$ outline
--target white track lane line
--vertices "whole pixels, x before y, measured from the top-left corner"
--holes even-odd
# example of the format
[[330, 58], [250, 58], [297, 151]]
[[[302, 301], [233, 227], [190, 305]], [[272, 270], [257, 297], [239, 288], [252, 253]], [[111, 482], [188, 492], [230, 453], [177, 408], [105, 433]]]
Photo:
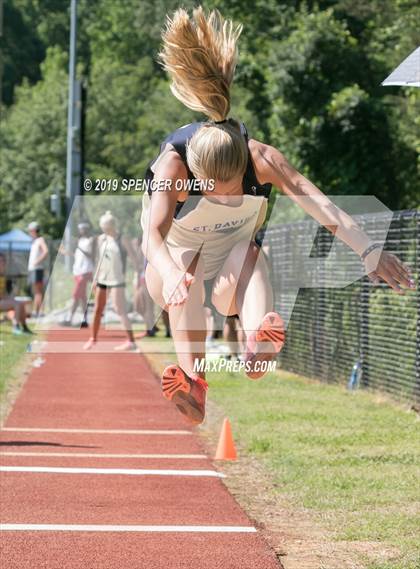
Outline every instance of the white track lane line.
[[4, 456], [23, 457], [64, 457], [87, 458], [124, 458], [155, 459], [189, 459], [193, 460], [200, 459], [207, 459], [207, 455], [197, 454], [118, 454], [96, 453], [83, 453], [61, 452], [0, 452], [0, 457]]
[[59, 474], [91, 474], [114, 475], [126, 475], [143, 476], [147, 475], [166, 476], [196, 476], [225, 478], [224, 474], [220, 472], [209, 470], [184, 470], [162, 469], [134, 469], [112, 468], [87, 468], [65, 467], [51, 467], [29, 466], [0, 466], [0, 472], [44, 473]]
[[69, 525], [65, 524], [0, 524], [0, 531], [59, 531], [82, 532], [163, 532], [179, 533], [181, 532], [222, 533], [254, 533], [257, 531], [255, 527], [249, 526], [185, 526], [181, 525], [177, 526], [127, 525], [79, 525], [73, 524]]
[[131, 434], [136, 435], [192, 435], [193, 431], [183, 430], [146, 430], [148, 429], [133, 430], [111, 429], [112, 430], [102, 429], [81, 429], [37, 428], [25, 428], [3, 427], [0, 431], [11, 432], [20, 432], [24, 433], [28, 432], [47, 433], [75, 433], [98, 434], [122, 434], [127, 435]]

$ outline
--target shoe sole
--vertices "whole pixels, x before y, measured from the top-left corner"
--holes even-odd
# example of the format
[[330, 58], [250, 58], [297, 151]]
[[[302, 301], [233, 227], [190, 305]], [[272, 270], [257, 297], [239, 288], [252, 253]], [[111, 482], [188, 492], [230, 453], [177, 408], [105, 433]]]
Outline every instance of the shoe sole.
[[[270, 343], [273, 351], [268, 353], [264, 352], [256, 353], [249, 361], [251, 362], [262, 361], [272, 361], [278, 354], [284, 346], [285, 338], [284, 322], [280, 316], [276, 312], [271, 312], [264, 317], [260, 327], [256, 332], [255, 339], [257, 344], [262, 343]], [[268, 372], [250, 372], [246, 374], [250, 379], [260, 379]]]
[[168, 400], [174, 403], [180, 412], [193, 424], [199, 424], [203, 422], [204, 418], [204, 413], [191, 394], [191, 382], [181, 368], [176, 365], [171, 365], [164, 369], [162, 380], [162, 388], [163, 396]]

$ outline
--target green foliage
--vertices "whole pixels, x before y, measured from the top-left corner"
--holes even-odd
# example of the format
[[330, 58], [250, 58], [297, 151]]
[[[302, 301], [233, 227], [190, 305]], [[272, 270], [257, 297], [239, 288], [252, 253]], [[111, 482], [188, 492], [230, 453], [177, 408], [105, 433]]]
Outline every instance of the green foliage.
[[[269, 91], [273, 106], [271, 121], [272, 143], [280, 147], [290, 159], [327, 193], [365, 195], [375, 195], [393, 209], [403, 206], [405, 195], [399, 176], [400, 152], [395, 153], [395, 146], [385, 108], [370, 81], [369, 64], [358, 40], [352, 36], [346, 24], [336, 18], [333, 9], [308, 13], [301, 11], [295, 22], [296, 26], [289, 36], [277, 44], [271, 55], [268, 77]], [[414, 152], [410, 158], [414, 165]]]
[[3, 70], [2, 99], [5, 104], [11, 104], [13, 100], [13, 94], [15, 85], [20, 83], [25, 78], [33, 83], [40, 78], [39, 65], [45, 56], [45, 47], [28, 24], [25, 21], [21, 12], [14, 4], [11, 0], [5, 0], [3, 8], [3, 19], [4, 23], [3, 36], [0, 40]]
[[[389, 73], [418, 43], [419, 4], [410, 0], [374, 0], [368, 3], [361, 0], [328, 0], [316, 2], [261, 0], [215, 0], [202, 3], [208, 8], [215, 8], [244, 25], [240, 43], [240, 57], [234, 87], [232, 115], [246, 122], [253, 137], [276, 146], [306, 175], [327, 193], [375, 195], [391, 208], [416, 207], [420, 200], [420, 91], [412, 89], [379, 87], [380, 83]], [[156, 60], [166, 15], [179, 6], [179, 0], [128, 0], [122, 3], [111, 0], [79, 0], [78, 71], [87, 84], [86, 143], [86, 177], [142, 177], [146, 165], [155, 156], [162, 139], [179, 125], [201, 118], [181, 105], [170, 93], [167, 80]], [[61, 0], [6, 0], [3, 48], [5, 74], [3, 96], [5, 107], [0, 128], [0, 220], [2, 231], [27, 220], [29, 213], [38, 215], [53, 236], [59, 236], [62, 224], [49, 213], [49, 194], [58, 187], [65, 189], [67, 63], [64, 54], [68, 52], [69, 2], [64, 9]], [[188, 0], [182, 5], [188, 9], [197, 4]]]
[[3, 231], [18, 222], [23, 224], [35, 218], [52, 234], [62, 230], [57, 220], [50, 214], [49, 202], [50, 196], [56, 189], [64, 189], [66, 144], [66, 115], [67, 77], [66, 72], [67, 56], [58, 48], [52, 48], [47, 51], [47, 56], [41, 67], [42, 79], [32, 87], [26, 82], [16, 89], [16, 102], [6, 113], [6, 117], [0, 127], [1, 142], [0, 167], [0, 194], [2, 198], [2, 207], [0, 211], [0, 224]]
[[91, 177], [129, 177], [133, 171], [133, 166], [139, 161], [139, 142], [141, 138], [136, 124], [143, 111], [144, 100], [149, 95], [154, 82], [152, 64], [149, 58], [144, 58], [135, 65], [116, 61], [109, 61], [105, 56], [93, 61], [91, 72], [91, 87], [89, 91], [89, 102], [87, 112], [87, 118], [88, 124], [94, 124], [96, 128], [89, 128], [87, 134], [87, 147], [88, 169]]

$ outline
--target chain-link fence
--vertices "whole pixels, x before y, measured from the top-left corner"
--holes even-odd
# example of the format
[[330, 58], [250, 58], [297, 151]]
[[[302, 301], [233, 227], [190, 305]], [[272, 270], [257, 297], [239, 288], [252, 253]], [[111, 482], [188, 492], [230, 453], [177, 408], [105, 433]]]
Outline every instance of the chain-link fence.
[[[410, 400], [420, 400], [420, 290], [406, 292], [404, 296], [397, 295], [385, 285], [374, 285], [365, 277], [344, 288], [309, 288], [300, 290], [288, 329], [287, 341], [280, 358], [283, 369], [330, 382], [343, 382], [388, 392], [399, 398]], [[286, 267], [294, 262], [290, 245], [307, 230], [306, 222], [297, 222], [270, 228], [265, 235], [264, 244], [269, 246], [275, 290], [280, 292], [276, 296], [276, 309], [281, 313], [289, 297], [280, 293], [288, 287]], [[402, 211], [395, 213], [388, 233], [385, 249], [394, 253], [410, 266], [417, 280], [419, 274], [420, 252], [419, 240], [420, 211]], [[322, 228], [318, 233], [313, 255], [321, 257], [328, 251], [331, 242], [331, 234]], [[380, 218], [374, 215], [360, 216], [359, 222], [374, 239], [377, 228], [383, 229]]]

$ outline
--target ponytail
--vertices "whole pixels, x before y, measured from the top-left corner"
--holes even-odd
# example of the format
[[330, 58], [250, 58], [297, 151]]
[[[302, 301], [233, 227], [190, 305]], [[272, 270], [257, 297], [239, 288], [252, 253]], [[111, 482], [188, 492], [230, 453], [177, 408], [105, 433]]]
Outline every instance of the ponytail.
[[242, 25], [235, 26], [231, 20], [225, 20], [216, 9], [207, 16], [201, 6], [193, 10], [193, 16], [191, 20], [185, 9], [178, 9], [171, 19], [168, 15], [165, 31], [162, 36], [163, 42], [163, 48], [159, 56], [164, 67], [171, 79], [171, 89], [173, 93], [184, 105], [193, 110], [201, 112], [213, 121], [224, 121], [227, 117], [230, 110], [230, 86], [233, 79], [237, 58], [237, 41], [242, 30]]
[[184, 9], [178, 9], [172, 17], [167, 17], [166, 27], [162, 35], [163, 47], [159, 55], [160, 60], [171, 79], [171, 90], [175, 97], [190, 109], [203, 113], [209, 120], [193, 136], [187, 145], [187, 163], [196, 178], [228, 181], [245, 173], [248, 157], [248, 148], [238, 122], [233, 119], [227, 119], [231, 104], [230, 91], [237, 60], [237, 42], [242, 30], [242, 25], [234, 25], [231, 20], [225, 20], [216, 9], [206, 16], [203, 7], [194, 8], [192, 19]]

